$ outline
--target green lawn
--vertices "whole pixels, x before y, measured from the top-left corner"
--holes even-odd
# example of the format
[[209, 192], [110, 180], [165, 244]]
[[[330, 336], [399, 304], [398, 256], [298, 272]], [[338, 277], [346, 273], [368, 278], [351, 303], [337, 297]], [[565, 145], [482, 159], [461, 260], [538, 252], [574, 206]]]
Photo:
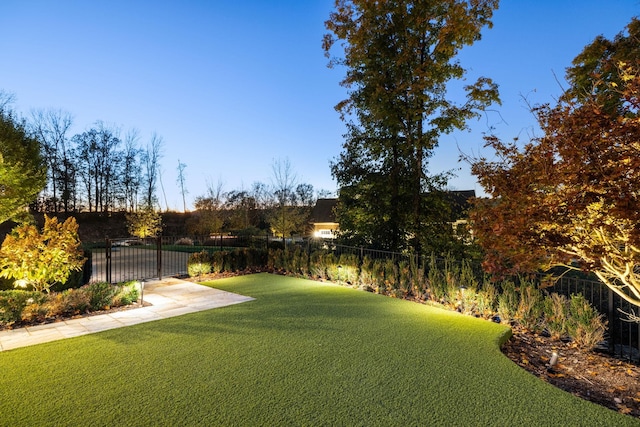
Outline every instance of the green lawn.
[[427, 306], [307, 280], [262, 274], [220, 280], [210, 283], [217, 288], [255, 297], [255, 301], [82, 337], [0, 353], [0, 425], [23, 426], [220, 425], [292, 425], [395, 426], [454, 425], [458, 426], [569, 425], [640, 425], [640, 421], [575, 398], [524, 372], [500, 353], [498, 344], [508, 330], [502, 326]]

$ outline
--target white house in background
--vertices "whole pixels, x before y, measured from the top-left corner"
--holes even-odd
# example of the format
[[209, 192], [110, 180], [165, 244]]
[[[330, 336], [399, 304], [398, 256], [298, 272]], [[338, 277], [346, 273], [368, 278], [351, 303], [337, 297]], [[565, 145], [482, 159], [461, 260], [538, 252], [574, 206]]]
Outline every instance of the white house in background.
[[334, 210], [336, 206], [338, 199], [334, 198], [329, 199], [318, 199], [311, 213], [311, 222], [312, 228], [310, 237], [324, 239], [334, 239], [338, 236], [336, 234], [339, 228], [339, 224], [336, 221]]

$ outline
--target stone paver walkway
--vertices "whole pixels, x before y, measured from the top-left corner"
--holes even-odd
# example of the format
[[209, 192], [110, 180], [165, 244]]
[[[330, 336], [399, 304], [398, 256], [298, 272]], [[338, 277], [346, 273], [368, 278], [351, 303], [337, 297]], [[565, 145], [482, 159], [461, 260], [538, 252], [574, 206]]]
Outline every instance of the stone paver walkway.
[[8, 350], [107, 330], [181, 315], [235, 304], [253, 300], [253, 298], [227, 292], [173, 278], [168, 278], [160, 281], [146, 282], [144, 288], [144, 301], [148, 306], [105, 314], [78, 318], [52, 323], [4, 331], [0, 331], [0, 351]]

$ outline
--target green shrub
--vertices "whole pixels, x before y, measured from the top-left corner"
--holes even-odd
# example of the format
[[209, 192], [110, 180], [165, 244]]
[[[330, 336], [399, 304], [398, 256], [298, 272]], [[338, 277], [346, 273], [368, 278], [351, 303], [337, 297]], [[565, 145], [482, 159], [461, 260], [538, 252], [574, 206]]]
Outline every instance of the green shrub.
[[339, 280], [338, 260], [334, 254], [329, 252], [324, 254], [322, 258], [322, 263], [326, 269], [327, 275], [327, 279], [334, 282]]
[[59, 223], [56, 217], [49, 217], [45, 215], [45, 222], [41, 233], [35, 225], [29, 224], [23, 224], [15, 227], [5, 238], [0, 249], [0, 276], [6, 278], [15, 280], [15, 286], [24, 287], [31, 286], [37, 291], [49, 291], [52, 285], [56, 283], [66, 283], [72, 271], [81, 271], [84, 264], [83, 252], [77, 232], [78, 226], [74, 217], [67, 218], [64, 223]]
[[212, 263], [211, 256], [205, 249], [203, 251], [191, 254], [188, 259], [187, 264], [187, 268], [189, 276], [192, 277], [200, 276], [211, 273], [212, 267]]
[[544, 307], [543, 296], [540, 290], [536, 288], [534, 284], [522, 280], [520, 288], [520, 298], [515, 317], [522, 327], [531, 331], [539, 331], [541, 327], [542, 316]]
[[385, 289], [385, 260], [379, 259], [373, 260], [372, 268], [373, 286], [377, 293], [384, 293]]
[[85, 288], [88, 293], [89, 297], [90, 310], [102, 310], [111, 306], [114, 298], [118, 291], [116, 287], [106, 282], [96, 282], [88, 285]]
[[501, 323], [508, 324], [512, 322], [515, 318], [519, 303], [518, 293], [517, 292], [514, 283], [510, 281], [506, 281], [502, 283], [502, 291], [498, 297], [498, 307], [497, 311], [499, 318], [500, 316]]
[[213, 253], [211, 260], [212, 268], [214, 273], [219, 273], [223, 271], [224, 271], [224, 264], [225, 252], [223, 251], [218, 251]]
[[606, 329], [606, 321], [603, 315], [599, 314], [581, 294], [575, 294], [571, 296], [569, 307], [569, 314], [567, 322], [567, 330], [574, 343], [578, 346], [586, 350], [591, 350], [604, 340]]
[[19, 290], [8, 290], [6, 291], [0, 291], [0, 324], [10, 326], [21, 321], [23, 311], [27, 305], [40, 304], [46, 300], [46, 295], [40, 292]]
[[482, 289], [478, 291], [477, 296], [477, 304], [476, 311], [478, 315], [484, 318], [488, 318], [494, 315], [496, 311], [496, 304], [498, 297], [498, 291], [493, 283], [486, 279], [483, 284]]
[[433, 300], [440, 303], [444, 303], [446, 299], [446, 281], [443, 273], [439, 267], [436, 258], [433, 254], [430, 258], [427, 275], [427, 285]]
[[569, 308], [569, 302], [565, 296], [553, 293], [545, 297], [544, 302], [544, 324], [548, 333], [552, 339], [558, 340], [567, 334], [567, 320]]
[[321, 251], [313, 251], [310, 256], [309, 267], [309, 271], [311, 278], [325, 280], [327, 276], [326, 268], [323, 261], [324, 253]]
[[362, 287], [366, 289], [373, 289], [374, 282], [373, 271], [373, 262], [370, 257], [364, 255], [360, 269], [359, 279], [358, 280], [358, 284]]
[[398, 289], [402, 292], [403, 296], [407, 296], [412, 294], [413, 284], [412, 286], [411, 267], [409, 261], [403, 260], [398, 263], [397, 267], [398, 275]]
[[137, 281], [133, 281], [118, 286], [118, 290], [116, 294], [113, 299], [112, 306], [118, 307], [119, 306], [126, 306], [134, 303], [138, 300], [139, 294], [139, 286]]
[[397, 267], [395, 263], [392, 259], [386, 259], [383, 264], [384, 266], [384, 290], [387, 292], [397, 289], [398, 279], [398, 274]]

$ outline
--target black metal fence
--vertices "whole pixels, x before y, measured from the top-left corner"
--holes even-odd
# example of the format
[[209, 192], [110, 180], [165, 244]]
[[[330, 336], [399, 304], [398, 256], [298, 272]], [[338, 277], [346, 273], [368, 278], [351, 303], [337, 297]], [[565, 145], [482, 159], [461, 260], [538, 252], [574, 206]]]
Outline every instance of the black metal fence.
[[134, 280], [157, 279], [173, 276], [182, 276], [187, 274], [187, 264], [190, 254], [204, 250], [210, 253], [217, 251], [254, 245], [265, 245], [265, 239], [260, 239], [221, 235], [202, 239], [181, 238], [166, 236], [141, 239], [135, 238], [116, 238], [110, 239], [90, 245], [91, 257], [91, 282], [105, 281], [111, 283], [116, 283]]

